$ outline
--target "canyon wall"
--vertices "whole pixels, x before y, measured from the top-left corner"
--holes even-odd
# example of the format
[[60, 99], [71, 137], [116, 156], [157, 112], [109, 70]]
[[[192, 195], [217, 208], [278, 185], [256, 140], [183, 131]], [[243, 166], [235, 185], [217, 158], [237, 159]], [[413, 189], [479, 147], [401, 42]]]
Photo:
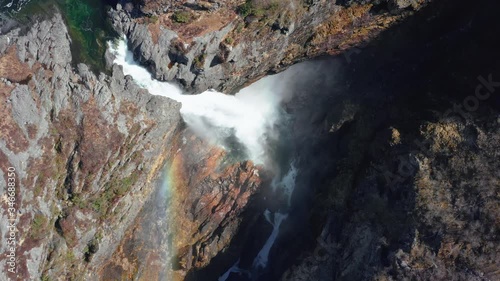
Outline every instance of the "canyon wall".
[[[73, 67], [68, 32], [60, 15], [56, 13], [50, 19], [38, 22], [22, 33], [21, 29], [15, 29], [0, 37], [0, 91], [2, 119], [0, 123], [0, 158], [2, 190], [6, 185], [8, 166], [16, 169], [16, 208], [18, 212], [17, 237], [18, 272], [13, 276], [3, 269], [1, 279], [13, 278], [24, 279], [80, 279], [109, 257], [153, 190], [155, 182], [171, 148], [169, 144], [181, 126], [178, 102], [150, 95], [121, 74], [120, 68], [113, 66], [112, 75], [95, 75], [83, 64]], [[4, 238], [7, 234], [7, 227], [2, 223], [1, 233]], [[6, 252], [7, 245], [2, 243], [2, 253]], [[7, 201], [2, 201], [3, 209], [7, 209]], [[1, 267], [5, 267], [6, 259], [2, 258]], [[7, 220], [6, 211], [1, 218]]]
[[[128, 36], [136, 56], [158, 79], [176, 81], [191, 93], [213, 88], [229, 93], [268, 73], [279, 72], [298, 61], [323, 55], [345, 54], [323, 62], [312, 62], [299, 66], [307, 70], [291, 88], [297, 95], [284, 107], [293, 116], [294, 140], [300, 160], [292, 211], [271, 253], [269, 269], [261, 280], [356, 280], [440, 279], [498, 280], [498, 189], [499, 105], [496, 87], [498, 78], [498, 44], [491, 40], [500, 28], [490, 21], [495, 4], [469, 6], [461, 2], [453, 10], [449, 0], [430, 5], [423, 1], [289, 1], [284, 4], [262, 1], [146, 1], [136, 5], [124, 4], [109, 12], [115, 28]], [[252, 228], [262, 212], [258, 203], [270, 175], [250, 162], [240, 162], [193, 135], [179, 117], [180, 104], [164, 97], [152, 96], [140, 88], [115, 65], [109, 75], [92, 73], [84, 64], [74, 65], [70, 50], [71, 40], [61, 16], [57, 14], [23, 31], [15, 29], [0, 37], [0, 106], [3, 117], [0, 121], [0, 183], [3, 188], [8, 167], [16, 168], [19, 241], [17, 278], [55, 280], [151, 279], [202, 280], [232, 266], [244, 249], [235, 243], [256, 237]], [[463, 106], [479, 84], [490, 93], [482, 92], [479, 106], [472, 111]], [[215, 272], [204, 272], [215, 260], [220, 263]], [[165, 192], [159, 178], [170, 179]], [[8, 229], [2, 224], [0, 231], [5, 238]], [[6, 267], [4, 253], [0, 265]]]
[[427, 1], [336, 1], [316, 0], [270, 1], [255, 0], [249, 1], [151, 1], [147, 0], [134, 4], [118, 5], [117, 9], [110, 12], [113, 25], [130, 39], [131, 46], [138, 60], [149, 68], [155, 78], [168, 81], [176, 81], [189, 91], [198, 93], [210, 88], [228, 93], [267, 74], [282, 71], [294, 63], [323, 55], [335, 55], [357, 46], [364, 44], [395, 23], [411, 15], [429, 2]]
[[[265, 173], [248, 161], [241, 162], [214, 145], [200, 139], [187, 129], [179, 114], [180, 104], [165, 97], [153, 96], [135, 84], [131, 77], [124, 76], [120, 66], [110, 64], [114, 56], [110, 53], [106, 54], [111, 74], [94, 74], [85, 64], [73, 64], [70, 48], [71, 40], [61, 15], [57, 12], [47, 19], [39, 21], [25, 30], [15, 28], [0, 37], [0, 79], [3, 118], [1, 122], [1, 147], [2, 187], [6, 186], [9, 166], [16, 170], [18, 264], [16, 275], [2, 270], [3, 278], [62, 280], [144, 278], [164, 278], [179, 280], [193, 267], [202, 267], [230, 243], [242, 220], [242, 212], [265, 178]], [[173, 181], [168, 191], [172, 196], [159, 195], [166, 167], [172, 169], [168, 176]], [[7, 244], [2, 244], [2, 266], [6, 267]], [[2, 236], [8, 236], [8, 227], [2, 226]], [[6, 211], [9, 202], [5, 199], [3, 206]], [[8, 215], [5, 211], [1, 217], [7, 221]]]
[[[497, 88], [500, 84], [498, 44], [491, 36], [500, 30], [493, 11], [499, 4], [493, 1], [483, 1], [473, 8], [465, 2], [453, 2], [455, 8], [450, 8], [451, 2], [434, 2], [400, 25], [383, 33], [349, 61], [339, 56], [310, 67], [320, 72], [310, 83], [293, 85], [299, 95], [289, 106], [296, 114], [295, 130], [303, 158], [299, 165], [301, 182], [297, 182], [295, 202], [310, 201], [306, 204], [307, 216], [303, 222], [308, 224], [310, 232], [299, 236], [303, 243], [294, 247], [298, 234], [291, 233], [283, 234], [283, 242], [276, 246], [276, 263], [269, 266], [274, 268], [287, 267], [286, 273], [270, 272], [268, 280], [498, 280], [498, 265], [500, 214], [498, 193], [500, 189], [498, 168], [500, 99]], [[289, 259], [279, 259], [283, 256], [293, 256]], [[313, 189], [314, 196], [306, 197]]]

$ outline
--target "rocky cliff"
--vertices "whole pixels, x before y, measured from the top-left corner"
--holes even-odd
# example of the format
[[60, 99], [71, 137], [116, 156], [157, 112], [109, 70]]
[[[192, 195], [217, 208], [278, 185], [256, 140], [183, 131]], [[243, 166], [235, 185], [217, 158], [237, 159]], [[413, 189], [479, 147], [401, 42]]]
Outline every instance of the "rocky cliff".
[[[183, 131], [181, 136], [171, 145], [178, 148], [167, 164], [166, 175], [169, 196], [159, 194], [149, 203], [138, 217], [110, 261], [99, 271], [99, 280], [113, 279], [120, 280], [134, 278], [142, 280], [183, 280], [189, 270], [207, 266], [212, 258], [228, 247], [245, 217], [243, 213], [266, 179], [265, 174], [259, 170], [263, 167], [255, 167], [250, 161], [238, 162], [229, 160], [225, 151], [209, 145], [188, 131]], [[164, 256], [167, 251], [172, 252], [170, 257]], [[157, 198], [165, 198], [163, 204]], [[258, 215], [255, 211], [250, 217]]]
[[[230, 92], [268, 73], [281, 71], [295, 62], [327, 54], [335, 55], [347, 50], [344, 56], [303, 64], [301, 77], [289, 83], [295, 97], [284, 106], [293, 117], [293, 139], [299, 172], [289, 215], [271, 252], [268, 268], [258, 280], [494, 280], [498, 279], [499, 227], [499, 152], [498, 44], [493, 40], [500, 28], [492, 19], [499, 4], [440, 1], [429, 5], [424, 1], [145, 1], [120, 5], [109, 13], [115, 27], [128, 36], [137, 58], [160, 80], [176, 80], [192, 93], [212, 88]], [[8, 167], [15, 167], [17, 181], [18, 279], [67, 280], [215, 280], [240, 258], [242, 266], [250, 264], [270, 227], [259, 215], [263, 212], [260, 200], [271, 176], [248, 161], [241, 162], [193, 135], [179, 117], [179, 104], [164, 97], [151, 96], [122, 74], [120, 67], [112, 66], [108, 75], [92, 73], [85, 64], [74, 65], [70, 49], [71, 39], [60, 14], [39, 21], [25, 31], [15, 29], [0, 37], [0, 135], [1, 188], [6, 187]], [[1, 243], [0, 266], [6, 267], [7, 244]], [[244, 275], [231, 274], [228, 280], [243, 280]], [[9, 230], [2, 224], [0, 231], [5, 238]], [[4, 270], [0, 279], [12, 277]], [[8, 200], [3, 199], [3, 210], [7, 210]], [[2, 212], [2, 220], [7, 221], [8, 213]]]
[[[305, 205], [310, 208], [306, 220], [311, 231], [300, 236], [304, 244], [298, 247], [289, 247], [296, 238], [293, 233], [284, 235], [283, 242], [276, 251], [287, 252], [291, 259], [276, 258], [275, 268], [292, 264], [285, 274], [273, 272], [268, 280], [398, 280], [497, 280], [499, 276], [498, 258], [499, 248], [499, 164], [500, 101], [498, 95], [499, 77], [497, 43], [488, 39], [500, 29], [491, 10], [499, 4], [486, 0], [473, 8], [462, 2], [454, 2], [456, 8], [450, 8], [451, 2], [443, 1], [432, 4], [404, 23], [388, 30], [349, 61], [337, 57], [316, 67], [322, 74], [304, 85], [295, 85], [299, 96], [292, 105], [297, 114], [297, 138], [303, 148], [302, 179], [296, 191], [296, 202], [302, 202], [312, 187], [314, 196]], [[303, 108], [316, 108], [313, 113]]]
[[117, 30], [127, 35], [137, 58], [148, 67], [157, 79], [178, 82], [185, 88], [193, 92], [200, 92], [210, 88], [226, 92], [230, 92], [269, 73], [279, 72], [296, 62], [322, 55], [332, 55], [339, 54], [350, 48], [366, 43], [380, 32], [424, 6], [429, 1], [307, 1], [303, 0], [283, 1], [250, 0], [246, 1], [154, 1], [146, 0], [117, 6], [110, 14], [113, 24]]
[[[3, 278], [56, 280], [119, 279], [136, 277], [145, 279], [157, 277], [180, 280], [191, 267], [203, 267], [220, 251], [228, 245], [238, 229], [246, 205], [259, 188], [263, 179], [252, 162], [234, 160], [222, 150], [198, 138], [187, 130], [179, 115], [180, 104], [164, 97], [153, 96], [140, 88], [116, 66], [112, 66], [111, 75], [93, 74], [84, 63], [74, 66], [70, 49], [71, 41], [61, 15], [57, 13], [49, 19], [37, 22], [24, 33], [18, 28], [1, 37], [0, 78], [3, 118], [0, 126], [2, 137], [1, 148], [2, 186], [6, 186], [8, 167], [15, 167], [17, 180], [16, 197], [18, 216], [18, 265], [16, 275], [3, 271]], [[163, 174], [171, 181], [167, 197], [158, 179]], [[8, 236], [8, 227], [2, 227], [2, 236]], [[2, 252], [7, 254], [7, 245], [2, 243]], [[3, 256], [1, 264], [6, 267], [7, 259]], [[156, 263], [157, 271], [149, 271]], [[5, 199], [4, 206], [6, 211], [9, 203]], [[7, 221], [8, 212], [1, 217]], [[112, 55], [108, 53], [107, 58], [112, 61]], [[159, 230], [147, 232], [153, 227]], [[165, 174], [165, 167], [171, 171]]]
[[[175, 275], [181, 278], [189, 269], [205, 267], [215, 255], [227, 247], [238, 230], [243, 211], [263, 180], [251, 163], [227, 162], [227, 156], [219, 150], [205, 144], [187, 132], [179, 117], [179, 104], [166, 98], [154, 97], [139, 88], [114, 65], [109, 75], [92, 73], [84, 64], [72, 65], [71, 41], [61, 16], [57, 15], [40, 21], [26, 31], [14, 29], [1, 37], [2, 112], [7, 116], [2, 122], [2, 168], [14, 167], [18, 173], [19, 228], [20, 238], [18, 278], [81, 278], [85, 276], [103, 278], [112, 272], [116, 276], [147, 276], [140, 273], [145, 264], [138, 264], [136, 257], [145, 252], [128, 247], [130, 241], [144, 241], [144, 234], [135, 234], [138, 227], [147, 225], [146, 220], [159, 216], [155, 210], [144, 208], [142, 215], [137, 216], [155, 189], [155, 182], [165, 164], [177, 166], [175, 177], [177, 182], [168, 215], [172, 224], [159, 240], [169, 236], [170, 241], [157, 249], [173, 252]], [[231, 91], [270, 72], [279, 71], [299, 60], [324, 54], [336, 54], [352, 45], [367, 41], [392, 23], [418, 9], [424, 2], [411, 6], [392, 5], [389, 10], [378, 11], [374, 4], [347, 3], [336, 5], [328, 1], [279, 3], [226, 1], [226, 3], [165, 3], [145, 2], [134, 7], [129, 3], [109, 12], [114, 26], [128, 36], [139, 59], [146, 64], [157, 78], [177, 81], [189, 90], [200, 91], [210, 88]], [[152, 260], [169, 260], [149, 255]], [[186, 148], [182, 140], [190, 139]]]
[[[53, 279], [80, 279], [107, 259], [116, 246], [154, 188], [153, 184], [171, 148], [169, 144], [180, 126], [179, 104], [165, 98], [152, 96], [135, 85], [114, 66], [112, 76], [101, 74], [97, 76], [81, 64], [73, 69], [68, 32], [60, 15], [56, 14], [48, 20], [37, 22], [23, 35], [18, 28], [0, 37], [0, 92], [2, 119], [0, 123], [1, 140], [0, 145], [1, 187], [6, 187], [8, 167], [15, 167], [17, 183], [16, 189], [18, 244], [18, 272], [12, 276], [3, 269], [1, 279], [14, 278], [21, 280], [46, 278]], [[2, 224], [2, 238], [7, 236], [6, 226]], [[8, 246], [2, 242], [2, 254]], [[2, 220], [7, 220], [6, 213], [2, 213]], [[7, 259], [2, 258], [2, 269]]]

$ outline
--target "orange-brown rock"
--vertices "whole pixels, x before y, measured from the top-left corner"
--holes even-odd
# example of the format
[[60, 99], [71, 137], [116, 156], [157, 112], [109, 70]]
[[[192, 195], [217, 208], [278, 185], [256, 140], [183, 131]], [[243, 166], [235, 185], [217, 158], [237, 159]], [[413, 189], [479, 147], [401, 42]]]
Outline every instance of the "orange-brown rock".
[[[200, 139], [187, 130], [177, 135], [171, 150], [171, 154], [165, 178], [169, 185], [167, 198], [159, 199], [166, 202], [166, 212], [164, 216], [159, 215], [161, 203], [153, 208], [146, 207], [137, 218], [133, 227], [128, 230], [124, 239], [110, 261], [100, 271], [100, 276], [113, 276], [117, 278], [125, 276], [133, 276], [142, 280], [149, 280], [167, 276], [169, 280], [182, 280], [189, 270], [206, 266], [213, 257], [229, 246], [232, 239], [239, 229], [239, 225], [242, 219], [241, 215], [252, 197], [259, 189], [265, 180], [259, 175], [259, 168], [248, 161], [240, 162], [232, 160], [223, 149]], [[147, 230], [151, 227], [159, 227], [150, 221], [155, 220], [163, 226], [155, 232]], [[158, 270], [145, 270], [154, 268]]]
[[302, 0], [282, 1], [262, 0], [172, 1], [142, 0], [133, 7], [129, 2], [124, 9], [120, 4], [110, 14], [115, 28], [129, 37], [134, 52], [142, 63], [148, 65], [156, 78], [164, 80], [176, 80], [189, 91], [198, 92], [211, 88], [227, 92], [232, 92], [249, 82], [254, 81], [267, 73], [278, 72], [297, 62], [327, 54], [332, 55], [340, 54], [351, 48], [362, 46], [391, 26], [419, 10], [429, 2], [428, 0], [410, 1], [306, 1]]

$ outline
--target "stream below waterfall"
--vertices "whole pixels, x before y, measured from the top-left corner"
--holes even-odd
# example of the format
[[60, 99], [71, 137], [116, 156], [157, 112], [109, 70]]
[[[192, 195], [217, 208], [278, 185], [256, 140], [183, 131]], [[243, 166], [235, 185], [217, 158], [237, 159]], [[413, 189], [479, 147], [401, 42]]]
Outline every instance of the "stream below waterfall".
[[[228, 95], [211, 90], [198, 94], [192, 95], [184, 94], [178, 86], [172, 83], [155, 80], [149, 72], [135, 61], [132, 53], [127, 47], [127, 38], [123, 37], [107, 44], [115, 57], [114, 63], [123, 67], [123, 74], [131, 76], [136, 83], [141, 87], [148, 90], [151, 94], [163, 96], [177, 101], [182, 104], [180, 112], [188, 127], [199, 136], [215, 145], [221, 146], [229, 153], [236, 154], [242, 160], [251, 160], [256, 164], [262, 165], [267, 169], [272, 170], [275, 175], [271, 183], [272, 198], [266, 198], [272, 211], [268, 209], [261, 215], [265, 218], [265, 222], [271, 226], [272, 230], [253, 259], [252, 265], [242, 266], [238, 260], [218, 278], [218, 281], [226, 281], [236, 277], [240, 280], [256, 280], [267, 268], [271, 251], [280, 233], [280, 225], [289, 218], [288, 212], [298, 170], [295, 165], [289, 140], [290, 129], [287, 125], [290, 117], [282, 107], [282, 102], [291, 98], [279, 74], [263, 78], [238, 92], [234, 95]], [[230, 140], [237, 139], [236, 145]]]

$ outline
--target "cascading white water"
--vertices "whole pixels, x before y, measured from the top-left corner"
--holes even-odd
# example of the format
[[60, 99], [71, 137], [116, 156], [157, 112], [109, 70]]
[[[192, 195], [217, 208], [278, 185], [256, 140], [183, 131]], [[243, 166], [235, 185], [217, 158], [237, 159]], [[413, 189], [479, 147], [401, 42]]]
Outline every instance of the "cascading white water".
[[[268, 76], [243, 89], [234, 96], [227, 95], [211, 90], [195, 95], [183, 95], [182, 90], [174, 84], [155, 80], [148, 71], [134, 61], [132, 52], [128, 50], [126, 38], [122, 38], [116, 42], [110, 42], [109, 47], [116, 57], [114, 63], [122, 66], [125, 75], [130, 75], [138, 85], [148, 90], [151, 94], [164, 96], [182, 103], [181, 114], [188, 126], [198, 134], [219, 145], [225, 145], [227, 139], [233, 134], [246, 150], [249, 159], [258, 164], [266, 164], [273, 159], [267, 159], [267, 140], [274, 137], [273, 132], [281, 114], [280, 103], [284, 97], [286, 83], [281, 80]], [[283, 221], [287, 219], [288, 214], [278, 212], [272, 213], [266, 210], [265, 214], [266, 220], [274, 227], [272, 232], [254, 260], [252, 267], [255, 271], [266, 267], [271, 249], [278, 236], [280, 227]], [[297, 170], [292, 162], [286, 173], [273, 181], [273, 188], [283, 190], [289, 205], [291, 195], [294, 189]], [[232, 272], [246, 275], [250, 278], [250, 271], [240, 268], [238, 261], [220, 277], [220, 281], [226, 280]]]
[[274, 178], [272, 184], [273, 190], [276, 191], [277, 189], [281, 189], [286, 197], [288, 205], [289, 207], [291, 202], [291, 197], [295, 187], [295, 182], [298, 170], [297, 169], [294, 162], [292, 162], [286, 174], [280, 179], [277, 177]]
[[274, 217], [275, 218], [271, 219], [271, 212], [268, 210], [266, 210], [264, 215], [265, 215], [267, 221], [273, 226], [273, 230], [266, 242], [256, 257], [253, 262], [253, 267], [257, 269], [260, 268], [266, 268], [270, 251], [275, 241], [278, 236], [281, 223], [288, 217], [288, 214], [274, 213]]
[[238, 142], [244, 146], [248, 158], [258, 164], [266, 164], [266, 149], [266, 138], [270, 137], [273, 127], [278, 120], [280, 112], [280, 96], [271, 92], [276, 92], [280, 86], [271, 79], [262, 79], [233, 96], [209, 90], [197, 95], [183, 95], [181, 90], [174, 84], [155, 80], [147, 70], [134, 61], [132, 52], [128, 50], [126, 38], [122, 38], [116, 42], [110, 42], [109, 47], [116, 57], [114, 63], [122, 66], [124, 74], [132, 76], [136, 83], [154, 95], [161, 95], [175, 100], [182, 103], [181, 113], [184, 120], [194, 132], [219, 145], [224, 146], [227, 138], [233, 135], [237, 138]]

